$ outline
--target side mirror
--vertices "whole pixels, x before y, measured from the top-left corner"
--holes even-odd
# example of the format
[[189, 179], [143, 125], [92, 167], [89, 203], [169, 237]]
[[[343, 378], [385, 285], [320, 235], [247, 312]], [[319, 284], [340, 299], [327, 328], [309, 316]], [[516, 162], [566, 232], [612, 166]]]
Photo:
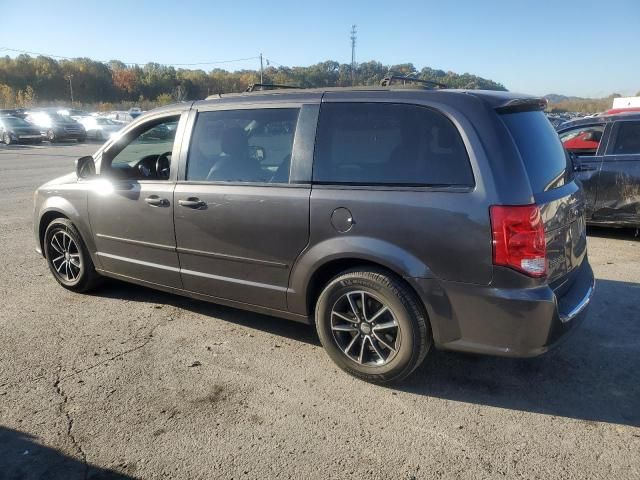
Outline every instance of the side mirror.
[[76, 174], [78, 178], [88, 178], [96, 174], [95, 162], [92, 156], [85, 156], [76, 160], [75, 164], [76, 170]]

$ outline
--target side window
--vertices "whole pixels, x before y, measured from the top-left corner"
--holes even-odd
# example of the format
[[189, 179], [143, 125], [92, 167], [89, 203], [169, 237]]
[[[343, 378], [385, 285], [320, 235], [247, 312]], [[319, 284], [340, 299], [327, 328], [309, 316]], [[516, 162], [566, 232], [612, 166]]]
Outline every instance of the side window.
[[274, 109], [255, 109], [202, 112], [198, 114], [189, 149], [186, 176], [187, 181], [282, 183], [289, 183], [292, 150], [299, 109]]
[[465, 147], [457, 129], [443, 114], [429, 108], [411, 105], [376, 103], [326, 103], [321, 108], [314, 161], [313, 179], [315, 183], [336, 184], [438, 186], [471, 186], [474, 182], [471, 168]]
[[615, 155], [623, 155], [640, 154], [640, 122], [636, 121], [623, 121], [618, 124], [617, 132], [615, 136], [615, 141], [613, 147], [609, 153]]
[[180, 116], [173, 116], [147, 123], [122, 138], [119, 142], [109, 149], [107, 156], [110, 160], [106, 166], [106, 173], [119, 178], [165, 180], [169, 179], [172, 150]]
[[589, 126], [582, 126], [567, 131], [560, 134], [560, 139], [565, 149], [578, 155], [596, 155], [604, 130], [604, 125], [591, 125]]

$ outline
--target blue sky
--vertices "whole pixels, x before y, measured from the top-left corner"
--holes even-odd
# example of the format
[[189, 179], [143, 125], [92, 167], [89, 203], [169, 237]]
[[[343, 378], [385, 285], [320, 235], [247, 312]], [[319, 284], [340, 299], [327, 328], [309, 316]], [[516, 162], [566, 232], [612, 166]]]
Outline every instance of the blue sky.
[[[634, 94], [640, 90], [640, 0], [470, 1], [335, 1], [297, 2], [284, 0], [201, 1], [67, 0], [34, 2], [30, 1], [0, 0], [0, 46], [72, 57], [84, 56], [99, 60], [119, 59], [126, 62], [145, 63], [149, 61], [171, 64], [222, 61], [256, 56], [261, 52], [272, 61], [288, 66], [313, 64], [327, 59], [350, 62], [349, 30], [352, 23], [358, 24], [357, 61], [378, 60], [386, 64], [412, 62], [419, 68], [425, 66], [462, 73], [469, 72], [501, 82], [510, 90], [535, 94], [557, 93], [593, 97], [605, 96], [611, 93]], [[216, 65], [225, 69], [258, 68], [257, 59]], [[1, 55], [15, 53], [0, 50]], [[203, 65], [209, 71], [214, 65]]]

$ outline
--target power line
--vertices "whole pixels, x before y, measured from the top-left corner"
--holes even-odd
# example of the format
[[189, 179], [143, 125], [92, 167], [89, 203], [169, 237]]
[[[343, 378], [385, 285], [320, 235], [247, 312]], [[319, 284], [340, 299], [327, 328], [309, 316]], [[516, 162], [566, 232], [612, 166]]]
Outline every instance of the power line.
[[[254, 56], [228, 60], [223, 60], [206, 62], [184, 63], [166, 63], [160, 65], [173, 66], [188, 66], [209, 65], [224, 64], [259, 59], [261, 56]], [[29, 51], [1, 46], [0, 51], [8, 51], [25, 54], [43, 56], [53, 58], [69, 60], [74, 60], [81, 57], [71, 57], [38, 52]], [[158, 63], [156, 62], [123, 62], [120, 62], [126, 65], [143, 65], [147, 63]], [[93, 60], [102, 63], [109, 63], [109, 61], [99, 60]]]

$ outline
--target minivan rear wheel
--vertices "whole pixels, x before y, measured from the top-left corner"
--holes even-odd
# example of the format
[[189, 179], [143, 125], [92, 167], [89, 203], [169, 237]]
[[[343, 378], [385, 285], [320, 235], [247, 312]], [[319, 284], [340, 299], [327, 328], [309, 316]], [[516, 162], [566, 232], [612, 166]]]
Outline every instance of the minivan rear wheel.
[[429, 324], [424, 308], [415, 294], [402, 280], [384, 271], [370, 270], [351, 270], [336, 277], [328, 283], [318, 298], [315, 311], [316, 325], [321, 343], [334, 362], [345, 371], [364, 380], [380, 384], [396, 382], [406, 377], [421, 364], [429, 350], [432, 342]]
[[57, 282], [65, 288], [77, 292], [85, 292], [94, 288], [99, 284], [100, 276], [95, 270], [93, 263], [86, 247], [77, 229], [72, 222], [65, 218], [57, 218], [50, 223], [45, 232], [43, 246], [46, 259], [50, 270]]

